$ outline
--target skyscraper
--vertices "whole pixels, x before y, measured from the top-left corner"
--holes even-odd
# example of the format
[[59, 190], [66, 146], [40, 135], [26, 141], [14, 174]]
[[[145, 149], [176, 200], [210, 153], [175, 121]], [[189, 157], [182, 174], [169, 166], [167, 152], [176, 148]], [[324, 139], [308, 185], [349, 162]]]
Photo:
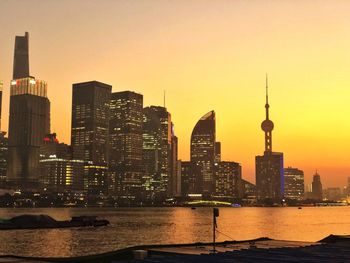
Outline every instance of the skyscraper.
[[152, 201], [158, 199], [157, 194], [158, 190], [160, 187], [161, 172], [160, 171], [161, 139], [162, 135], [161, 130], [161, 122], [156, 111], [154, 111], [151, 107], [147, 107], [143, 109], [143, 145], [142, 158], [143, 174], [142, 178], [143, 192], [145, 201]]
[[265, 150], [263, 156], [256, 156], [256, 176], [257, 196], [258, 200], [264, 200], [268, 199], [275, 202], [278, 202], [282, 200], [284, 193], [284, 188], [283, 157], [283, 153], [275, 152], [272, 151], [272, 131], [274, 127], [273, 122], [269, 118], [269, 107], [268, 98], [268, 87], [267, 76], [266, 79], [266, 102], [265, 106], [266, 114], [266, 119], [262, 122], [261, 127], [265, 134]]
[[284, 187], [285, 185], [284, 193], [284, 197], [288, 199], [300, 200], [304, 199], [304, 173], [303, 171], [296, 168], [289, 167], [284, 169]]
[[202, 193], [204, 197], [208, 197], [213, 194], [214, 186], [214, 172], [215, 150], [216, 135], [215, 120], [215, 111], [210, 111], [201, 118], [196, 124], [193, 130], [191, 135], [190, 156], [190, 162], [199, 167], [199, 174], [196, 175], [197, 178], [201, 177], [202, 182], [199, 184], [202, 188], [200, 192]]
[[24, 189], [37, 188], [39, 169], [39, 149], [43, 142], [44, 136], [50, 132], [50, 103], [47, 97], [47, 85], [45, 81], [36, 80], [34, 77], [29, 76], [28, 41], [28, 32], [23, 36], [17, 36], [15, 44], [14, 66], [13, 79], [11, 82], [10, 99], [9, 136], [9, 161], [7, 177], [9, 183]]
[[321, 178], [317, 171], [316, 172], [313, 176], [312, 187], [312, 198], [316, 200], [322, 200], [323, 198], [323, 191], [322, 187]]
[[129, 91], [122, 92], [116, 92], [111, 94], [110, 109], [111, 111], [109, 133], [110, 143], [110, 149], [109, 162], [111, 185], [112, 187], [111, 192], [118, 197], [119, 204], [131, 204], [137, 202], [141, 199], [142, 181], [142, 149], [143, 145], [142, 141], [143, 103], [143, 95]]
[[143, 109], [143, 163], [144, 171], [143, 176], [145, 184], [146, 190], [150, 185], [153, 190], [153, 194], [156, 199], [164, 201], [166, 197], [172, 197], [174, 192], [173, 189], [176, 185], [177, 161], [177, 138], [174, 133], [174, 126], [171, 120], [171, 115], [165, 107], [155, 106], [151, 106]]
[[85, 162], [84, 169], [84, 190], [91, 195], [106, 194], [108, 189], [108, 160], [109, 106], [112, 86], [96, 81], [94, 81], [73, 84], [72, 109], [71, 144], [73, 148], [73, 158], [76, 160], [82, 160]]

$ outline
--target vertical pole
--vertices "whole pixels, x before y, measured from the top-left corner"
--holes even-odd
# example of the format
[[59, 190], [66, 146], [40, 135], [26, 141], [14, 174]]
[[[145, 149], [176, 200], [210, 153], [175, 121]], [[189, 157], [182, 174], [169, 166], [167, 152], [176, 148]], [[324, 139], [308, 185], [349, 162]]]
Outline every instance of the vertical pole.
[[217, 252], [216, 251], [216, 228], [217, 226], [216, 219], [219, 215], [219, 209], [217, 208], [213, 208], [213, 253]]
[[215, 234], [216, 230], [215, 232], [216, 225], [216, 221], [215, 208], [213, 208], [213, 250], [214, 254], [216, 251], [215, 240], [216, 242], [215, 238], [216, 239], [215, 235], [216, 233]]

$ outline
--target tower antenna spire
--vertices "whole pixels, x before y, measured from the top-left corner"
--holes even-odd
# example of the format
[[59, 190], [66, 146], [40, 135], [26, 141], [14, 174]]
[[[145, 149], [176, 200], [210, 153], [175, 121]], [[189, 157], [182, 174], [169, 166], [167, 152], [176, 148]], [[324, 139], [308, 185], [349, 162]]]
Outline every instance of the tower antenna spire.
[[268, 104], [268, 75], [266, 72], [266, 104]]
[[261, 127], [262, 129], [265, 133], [265, 152], [271, 152], [272, 150], [272, 131], [274, 127], [274, 126], [273, 122], [269, 119], [269, 107], [270, 107], [268, 103], [268, 76], [266, 72], [266, 101], [265, 108], [266, 118], [262, 123]]
[[166, 91], [164, 90], [163, 99], [163, 103], [165, 109], [166, 106]]

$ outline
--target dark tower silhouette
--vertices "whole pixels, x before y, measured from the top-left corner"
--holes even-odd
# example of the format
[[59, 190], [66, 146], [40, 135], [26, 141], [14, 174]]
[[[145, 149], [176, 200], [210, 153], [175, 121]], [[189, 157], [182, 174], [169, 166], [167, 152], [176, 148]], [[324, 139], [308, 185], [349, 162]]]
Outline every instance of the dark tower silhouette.
[[19, 79], [29, 77], [29, 35], [26, 31], [24, 36], [16, 36], [15, 41], [14, 55], [13, 74], [13, 79]]
[[316, 172], [313, 176], [312, 189], [312, 195], [313, 199], [318, 200], [322, 200], [323, 197], [322, 188], [321, 178], [317, 171]]
[[267, 153], [271, 153], [272, 149], [272, 131], [274, 127], [274, 123], [269, 119], [269, 106], [270, 108], [268, 101], [268, 84], [267, 75], [266, 78], [266, 102], [265, 107], [266, 115], [266, 119], [262, 122], [261, 127], [265, 134], [265, 152]]
[[265, 134], [265, 148], [264, 155], [260, 156], [256, 156], [256, 177], [257, 195], [259, 200], [264, 200], [268, 199], [274, 202], [279, 202], [283, 198], [284, 186], [283, 158], [283, 153], [275, 152], [272, 151], [272, 131], [274, 127], [273, 122], [269, 118], [269, 113], [268, 90], [268, 81], [266, 75], [266, 102], [265, 107], [266, 119], [262, 122], [261, 127]]
[[9, 161], [7, 179], [10, 183], [23, 189], [29, 189], [36, 188], [39, 176], [39, 153], [40, 147], [46, 134], [50, 133], [50, 103], [47, 97], [47, 83], [29, 76], [28, 41], [28, 32], [24, 36], [16, 37], [15, 47], [13, 80], [11, 81], [10, 100], [9, 133], [9, 144], [8, 155]]

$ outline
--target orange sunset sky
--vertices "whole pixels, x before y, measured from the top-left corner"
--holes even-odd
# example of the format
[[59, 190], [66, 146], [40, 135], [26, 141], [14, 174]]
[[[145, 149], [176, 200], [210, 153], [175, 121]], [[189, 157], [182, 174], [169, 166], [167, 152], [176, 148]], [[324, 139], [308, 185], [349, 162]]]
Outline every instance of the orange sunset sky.
[[264, 135], [260, 127], [264, 114], [265, 72], [269, 73], [270, 99], [270, 116], [276, 125], [273, 134], [273, 150], [285, 152], [285, 166], [292, 166], [304, 170], [307, 184], [311, 181], [312, 174], [318, 169], [325, 187], [344, 186], [350, 173], [350, 1], [324, 0], [320, 1], [210, 0], [109, 0], [66, 0], [54, 1], [0, 0], [0, 78], [4, 84], [2, 130], [8, 130], [9, 86], [12, 75], [13, 53], [15, 35], [22, 35], [28, 30], [30, 38], [30, 74], [48, 82], [48, 93], [51, 104], [51, 127], [62, 142], [70, 143], [71, 102], [72, 83], [97, 80], [113, 85], [113, 91], [132, 90], [144, 94], [144, 105], [163, 105], [163, 90], [166, 90], [166, 105], [172, 116], [179, 142], [179, 158], [189, 160], [190, 135], [197, 120], [211, 109], [216, 110], [217, 126], [217, 140], [221, 141], [223, 159], [241, 163], [243, 168], [243, 178], [255, 182], [254, 156], [264, 152]]

